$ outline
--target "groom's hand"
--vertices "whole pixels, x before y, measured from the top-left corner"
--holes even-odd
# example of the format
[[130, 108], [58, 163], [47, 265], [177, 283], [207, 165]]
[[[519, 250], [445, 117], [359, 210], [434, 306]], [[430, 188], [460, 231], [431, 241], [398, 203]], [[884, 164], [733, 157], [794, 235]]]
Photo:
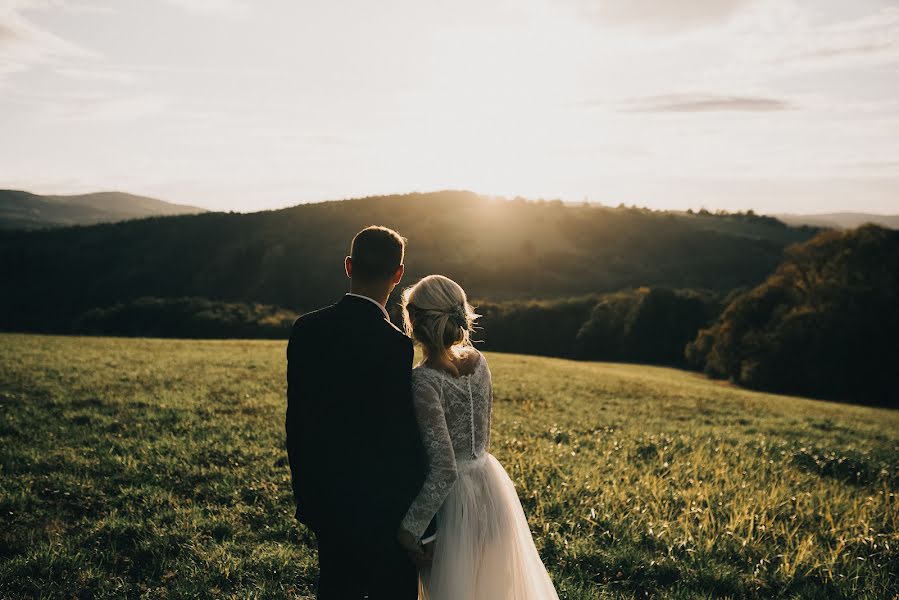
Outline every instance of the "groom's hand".
[[420, 568], [430, 566], [433, 555], [433, 544], [429, 544], [430, 549], [420, 546], [412, 533], [401, 528], [397, 534], [397, 539], [399, 544], [407, 553], [412, 561]]
[[436, 542], [432, 541], [427, 543], [422, 546], [424, 555], [426, 560], [427, 559], [429, 566], [433, 560]]

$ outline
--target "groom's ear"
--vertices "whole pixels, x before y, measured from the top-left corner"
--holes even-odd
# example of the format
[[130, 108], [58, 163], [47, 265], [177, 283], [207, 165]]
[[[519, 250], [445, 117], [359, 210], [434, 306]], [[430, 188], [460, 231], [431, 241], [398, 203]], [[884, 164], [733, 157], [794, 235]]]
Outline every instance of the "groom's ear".
[[352, 257], [348, 255], [345, 259], [345, 271], [348, 278], [352, 278], [352, 272], [353, 268], [352, 261]]
[[402, 263], [397, 269], [394, 275], [392, 282], [394, 286], [398, 285], [402, 278], [404, 274], [404, 266]]

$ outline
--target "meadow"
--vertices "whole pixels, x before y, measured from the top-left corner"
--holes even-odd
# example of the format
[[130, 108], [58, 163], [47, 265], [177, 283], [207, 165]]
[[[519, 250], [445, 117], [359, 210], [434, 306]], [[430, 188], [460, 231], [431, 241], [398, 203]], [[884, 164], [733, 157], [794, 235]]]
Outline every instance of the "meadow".
[[[490, 353], [496, 397], [492, 450], [514, 479], [540, 551], [562, 598], [895, 598], [899, 590], [899, 412], [752, 392], [681, 370], [634, 365], [584, 362]], [[0, 335], [0, 598], [293, 598], [311, 595], [317, 573], [311, 535], [295, 522], [283, 439], [285, 343], [277, 341], [205, 341]]]

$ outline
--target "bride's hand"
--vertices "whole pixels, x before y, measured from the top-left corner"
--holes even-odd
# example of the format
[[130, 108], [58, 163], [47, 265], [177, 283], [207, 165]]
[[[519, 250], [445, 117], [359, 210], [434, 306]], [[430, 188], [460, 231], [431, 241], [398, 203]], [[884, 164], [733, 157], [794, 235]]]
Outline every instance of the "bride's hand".
[[419, 544], [412, 533], [402, 528], [397, 532], [397, 540], [400, 545], [407, 553], [412, 561], [420, 568], [430, 566], [433, 553], [433, 544], [429, 544], [431, 547], [428, 551]]

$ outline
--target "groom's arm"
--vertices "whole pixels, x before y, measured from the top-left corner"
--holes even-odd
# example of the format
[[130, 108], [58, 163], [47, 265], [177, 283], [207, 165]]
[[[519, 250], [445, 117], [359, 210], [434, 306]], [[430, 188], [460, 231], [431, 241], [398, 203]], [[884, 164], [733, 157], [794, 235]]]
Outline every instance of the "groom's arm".
[[[421, 433], [415, 413], [411, 384], [412, 365], [414, 361], [414, 347], [410, 339], [404, 337], [405, 344], [402, 353], [401, 364], [404, 368], [397, 379], [397, 391], [395, 397], [398, 401], [398, 406], [401, 410], [402, 436], [406, 438], [405, 445], [409, 450], [412, 461], [409, 469], [410, 481], [408, 498], [404, 499], [403, 506], [404, 512], [409, 506], [423, 485], [427, 471], [427, 458], [422, 442]], [[428, 526], [421, 541], [422, 545], [436, 541], [436, 516]]]
[[315, 475], [315, 461], [310, 461], [309, 448], [315, 446], [315, 441], [308, 438], [314, 432], [302, 427], [303, 421], [310, 419], [309, 391], [310, 381], [308, 376], [309, 354], [309, 332], [305, 329], [302, 317], [295, 322], [287, 350], [287, 407], [285, 419], [286, 446], [291, 474], [292, 489], [296, 505], [295, 518], [309, 526], [315, 518], [314, 501], [310, 496], [313, 486], [308, 485]]
[[300, 486], [298, 478], [299, 442], [300, 433], [298, 429], [300, 406], [302, 399], [301, 382], [302, 378], [300, 372], [302, 363], [300, 355], [303, 347], [298, 330], [298, 322], [294, 325], [287, 349], [287, 406], [285, 420], [286, 447], [291, 474], [292, 489], [297, 508], [296, 517], [301, 520]]
[[392, 408], [390, 434], [395, 442], [394, 446], [396, 454], [395, 484], [398, 493], [396, 498], [397, 524], [420, 489], [426, 473], [426, 460], [412, 401], [411, 374], [414, 353], [411, 340], [404, 336], [398, 336], [399, 341], [396, 353], [390, 360], [390, 384], [386, 394], [387, 403]]

